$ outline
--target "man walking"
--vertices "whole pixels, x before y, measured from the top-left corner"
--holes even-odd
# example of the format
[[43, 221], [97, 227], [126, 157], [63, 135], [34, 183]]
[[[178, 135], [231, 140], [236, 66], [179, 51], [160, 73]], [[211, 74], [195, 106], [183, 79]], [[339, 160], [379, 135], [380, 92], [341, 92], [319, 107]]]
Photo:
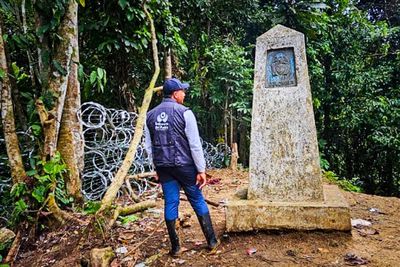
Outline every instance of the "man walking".
[[175, 257], [181, 252], [179, 240], [175, 226], [178, 215], [180, 191], [182, 187], [199, 220], [200, 225], [208, 244], [209, 249], [214, 253], [219, 243], [215, 236], [208, 208], [201, 191], [202, 187], [206, 184], [205, 165], [204, 156], [200, 140], [196, 119], [192, 111], [183, 105], [186, 91], [189, 87], [189, 83], [182, 83], [179, 79], [173, 78], [165, 81], [163, 88], [164, 98], [161, 104], [148, 112], [146, 121], [145, 134], [146, 150], [152, 158], [164, 195], [164, 206], [165, 220], [171, 244], [171, 249], [170, 254]]

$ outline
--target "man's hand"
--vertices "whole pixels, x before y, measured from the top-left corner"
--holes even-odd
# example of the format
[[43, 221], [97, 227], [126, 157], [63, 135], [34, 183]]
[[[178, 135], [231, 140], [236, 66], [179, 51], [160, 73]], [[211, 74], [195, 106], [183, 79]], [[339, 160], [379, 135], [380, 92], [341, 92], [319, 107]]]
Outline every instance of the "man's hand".
[[196, 179], [196, 185], [199, 185], [199, 189], [201, 189], [206, 185], [207, 181], [205, 172], [200, 172], [202, 173], [198, 173]]

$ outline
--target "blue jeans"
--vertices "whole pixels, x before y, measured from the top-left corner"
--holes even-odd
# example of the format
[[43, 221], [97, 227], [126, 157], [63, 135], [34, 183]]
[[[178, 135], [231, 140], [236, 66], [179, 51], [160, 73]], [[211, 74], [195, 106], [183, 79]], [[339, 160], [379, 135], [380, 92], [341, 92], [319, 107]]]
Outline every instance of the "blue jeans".
[[[165, 202], [164, 206], [164, 210], [165, 220], [169, 221], [178, 219], [179, 200], [180, 194], [180, 190], [182, 187], [191, 205], [195, 212], [197, 216], [202, 216], [210, 212], [209, 211], [202, 193], [198, 186], [193, 183], [180, 182], [183, 180], [189, 181], [195, 181], [197, 173], [196, 169], [192, 166], [181, 166], [183, 167], [165, 168], [157, 168], [157, 172], [160, 177]], [[165, 177], [168, 176], [173, 179], [161, 179], [161, 177]], [[178, 174], [181, 175], [178, 179], [173, 178]], [[182, 177], [182, 175], [186, 176], [188, 177]]]

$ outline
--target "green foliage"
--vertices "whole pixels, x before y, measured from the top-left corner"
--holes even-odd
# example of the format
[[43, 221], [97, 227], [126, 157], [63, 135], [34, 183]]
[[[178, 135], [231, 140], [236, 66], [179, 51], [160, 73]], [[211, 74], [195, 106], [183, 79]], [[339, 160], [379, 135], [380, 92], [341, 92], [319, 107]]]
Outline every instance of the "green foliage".
[[323, 171], [323, 176], [330, 182], [336, 184], [341, 188], [347, 191], [354, 192], [363, 192], [360, 186], [357, 185], [358, 181], [358, 179], [353, 179], [349, 181], [348, 180], [339, 178], [334, 172], [330, 171], [325, 171], [324, 173]]
[[21, 219], [22, 217], [26, 217], [28, 219], [32, 218], [26, 212], [28, 209], [27, 199], [29, 194], [27, 186], [25, 183], [18, 183], [13, 185], [10, 191], [11, 192], [4, 197], [8, 197], [8, 205], [12, 207], [11, 209], [12, 211], [10, 215], [9, 216], [8, 225], [12, 227], [13, 226], [17, 224]]
[[37, 124], [33, 124], [31, 125], [32, 133], [36, 138], [39, 138], [40, 137], [42, 132], [42, 128], [41, 125]]
[[67, 74], [67, 70], [63, 67], [62, 66], [57, 60], [53, 60], [52, 63], [54, 67], [61, 75], [65, 76]]
[[[140, 103], [143, 93], [153, 72], [152, 52], [150, 48], [151, 38], [150, 29], [142, 5], [142, 1], [105, 1], [100, 4], [96, 1], [87, 1], [85, 9], [80, 9], [80, 32], [84, 32], [81, 39], [86, 45], [80, 48], [81, 61], [80, 74], [85, 70], [91, 70], [80, 83], [84, 85], [83, 94], [83, 100], [98, 101], [110, 106], [120, 105], [124, 106]], [[173, 47], [175, 53], [187, 53], [187, 48], [184, 41], [180, 35], [179, 19], [171, 13], [171, 3], [167, 1], [148, 1], [148, 9], [154, 19], [160, 52], [167, 47]], [[97, 72], [98, 67], [102, 68], [107, 75], [107, 87], [105, 80], [101, 80], [101, 74]]]
[[31, 194], [34, 199], [40, 204], [44, 204], [49, 194], [54, 194], [55, 198], [59, 205], [63, 206], [68, 205], [73, 202], [73, 198], [67, 195], [63, 175], [67, 172], [67, 167], [61, 157], [60, 153], [56, 151], [56, 154], [48, 161], [44, 162], [40, 160], [36, 163], [35, 169], [33, 169], [27, 173], [35, 178], [36, 182]]
[[27, 187], [25, 183], [17, 183], [12, 186], [11, 191], [10, 191], [12, 196], [18, 198], [22, 197], [28, 191]]
[[11, 72], [16, 81], [18, 82], [22, 81], [26, 81], [29, 77], [22, 69], [17, 66], [16, 62], [13, 62], [11, 65]]
[[[200, 122], [205, 128], [208, 123], [212, 125], [218, 125], [222, 128], [216, 130], [219, 132], [223, 131], [224, 121], [228, 120], [227, 116], [231, 113], [235, 120], [248, 124], [251, 119], [252, 75], [253, 71], [252, 63], [248, 58], [248, 54], [243, 47], [238, 45], [224, 42], [217, 42], [210, 44], [206, 35], [202, 35], [202, 41], [207, 45], [204, 50], [196, 49], [192, 55], [191, 66], [190, 72], [193, 76], [194, 81], [191, 85], [191, 90], [189, 95], [191, 99], [191, 106], [198, 116]], [[203, 106], [208, 106], [210, 109], [204, 110]]]
[[[398, 73], [400, 66], [400, 11], [398, 4], [383, 6], [382, 1], [353, 1], [343, 0], [321, 1], [279, 0], [267, 1], [245, 0], [232, 1], [190, 0], [180, 1], [174, 0], [166, 1], [152, 0], [147, 2], [149, 10], [155, 20], [161, 62], [164, 50], [172, 47], [174, 63], [173, 74], [192, 84], [188, 96], [189, 104], [196, 113], [203, 139], [229, 141], [229, 125], [233, 130], [233, 139], [239, 143], [240, 160], [247, 166], [252, 96], [252, 73], [254, 57], [254, 46], [257, 36], [279, 23], [305, 33], [308, 63], [318, 135], [322, 169], [334, 171], [340, 177], [358, 177], [361, 187], [368, 193], [400, 196], [400, 101], [400, 79]], [[149, 27], [141, 5], [142, 1], [135, 0], [101, 1], [80, 1], [79, 20], [80, 59], [79, 72], [83, 100], [97, 101], [108, 106], [135, 109], [141, 101], [144, 90], [153, 72]], [[54, 96], [46, 91], [40, 91], [38, 87], [47, 83], [44, 77], [31, 77], [26, 51], [32, 50], [34, 67], [38, 61], [45, 67], [51, 65], [62, 74], [65, 70], [54, 60], [51, 48], [60, 42], [57, 32], [67, 4], [67, 0], [45, 1], [27, 1], [27, 33], [23, 32], [17, 2], [0, 1], [0, 10], [4, 23], [4, 37], [11, 62], [10, 77], [14, 78], [32, 131], [36, 137], [40, 137], [41, 129], [35, 110], [34, 101], [39, 97], [48, 109], [54, 105]], [[38, 204], [49, 191], [48, 185], [51, 175], [45, 172], [42, 165], [35, 168], [42, 178], [34, 180], [39, 183], [36, 189], [29, 188], [30, 195]], [[34, 11], [41, 19], [41, 27], [36, 27]], [[42, 58], [37, 58], [37, 49], [43, 49]], [[31, 166], [36, 166], [36, 160], [31, 158]], [[0, 71], [0, 78], [6, 74]], [[47, 40], [44, 44], [38, 40]]]
[[120, 216], [117, 218], [121, 221], [122, 225], [125, 225], [131, 223], [129, 222], [134, 222], [138, 220], [139, 219], [136, 215], [132, 214], [130, 215], [124, 216]]
[[13, 215], [16, 217], [18, 217], [27, 210], [28, 206], [24, 200], [20, 199], [15, 203], [14, 212], [13, 210]]
[[[107, 83], [107, 74], [105, 69], [98, 67], [94, 70], [91, 71], [89, 75], [86, 75], [83, 69], [83, 65], [79, 65], [78, 73], [80, 82], [84, 85], [83, 89], [83, 93], [84, 97], [89, 99], [92, 96], [99, 93], [104, 93], [104, 89]], [[96, 87], [97, 91], [92, 90]]]
[[329, 170], [330, 165], [324, 153], [320, 151], [324, 151], [325, 145], [326, 147], [326, 142], [325, 140], [320, 138], [318, 141], [319, 145], [320, 157], [320, 165], [322, 169], [326, 171]]
[[[13, 209], [13, 198], [10, 193], [9, 188], [10, 187], [3, 187], [2, 189], [3, 191], [1, 195], [0, 202], [0, 214], [1, 224], [4, 225], [9, 223]], [[0, 176], [1, 180], [3, 180], [3, 177], [1, 177]]]
[[360, 177], [364, 190], [369, 193], [393, 195], [398, 195], [400, 191], [400, 169], [397, 163], [400, 159], [400, 148], [398, 144], [400, 137], [398, 130], [400, 123], [398, 96], [400, 89], [395, 69], [400, 65], [400, 61], [393, 56], [400, 53], [398, 44], [390, 40], [399, 36], [398, 27], [391, 27], [385, 22], [373, 22], [369, 20], [366, 12], [356, 9], [351, 3], [344, 1], [337, 1], [337, 5], [331, 5], [329, 9], [318, 17], [298, 20], [301, 27], [313, 26], [307, 32], [309, 37], [307, 51], [313, 91], [314, 101], [316, 109], [316, 120], [320, 138], [325, 140], [326, 145], [321, 149], [321, 153], [329, 164], [329, 168], [344, 177]]
[[57, 31], [66, 9], [68, 2], [67, 0], [45, 0], [41, 1], [34, 1], [34, 8], [41, 14], [43, 21], [41, 26], [37, 29], [36, 33], [39, 37], [43, 37], [43, 35], [48, 34], [54, 39], [58, 38], [57, 35]]
[[63, 177], [67, 169], [59, 153], [57, 152], [54, 157], [49, 160], [44, 162], [33, 157], [31, 163], [34, 168], [28, 171], [27, 172], [29, 184], [21, 183], [14, 184], [10, 190], [9, 194], [5, 194], [1, 201], [0, 205], [8, 205], [12, 207], [12, 211], [9, 217], [8, 223], [11, 228], [23, 219], [31, 220], [32, 221], [34, 217], [33, 214], [45, 207], [49, 195], [54, 194], [57, 203], [61, 208], [69, 205], [73, 202], [73, 198], [67, 195]]
[[224, 167], [229, 167], [231, 162], [231, 160], [230, 162], [231, 158], [230, 155], [225, 155], [224, 158], [223, 163], [224, 161]]
[[[0, 253], [3, 253], [3, 251], [7, 251], [10, 246], [12, 245], [8, 243], [6, 244], [0, 244]], [[3, 257], [1, 254], [0, 257], [0, 267], [10, 267], [10, 265], [5, 263], [1, 263], [3, 261]]]
[[[7, 243], [0, 243], [0, 253], [5, 250], [9, 248], [10, 244], [10, 242], [5, 242]], [[0, 255], [0, 263], [2, 260], [2, 255]]]
[[[12, 62], [9, 71], [11, 77], [15, 83], [12, 83], [17, 86], [20, 94], [19, 99], [20, 97], [20, 104], [26, 107], [25, 114], [18, 114], [21, 116], [26, 116], [28, 120], [29, 125], [39, 124], [39, 120], [37, 114], [35, 106], [35, 100], [34, 91], [32, 85], [32, 81], [28, 71], [26, 67], [22, 67], [15, 62]], [[21, 129], [28, 125], [20, 125]], [[34, 133], [38, 133], [37, 131]]]
[[3, 80], [6, 74], [4, 70], [2, 69], [0, 69], [0, 79]]
[[89, 201], [84, 204], [84, 210], [83, 210], [85, 214], [89, 215], [90, 214], [94, 214], [99, 210], [101, 206], [101, 202]]

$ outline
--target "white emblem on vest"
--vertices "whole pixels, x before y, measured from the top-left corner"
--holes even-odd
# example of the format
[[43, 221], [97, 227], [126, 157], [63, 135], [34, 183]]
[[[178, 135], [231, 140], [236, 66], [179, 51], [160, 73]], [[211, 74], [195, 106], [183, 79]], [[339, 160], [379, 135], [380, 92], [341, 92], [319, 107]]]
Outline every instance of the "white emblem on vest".
[[169, 123], [167, 122], [168, 120], [168, 116], [164, 111], [157, 116], [157, 121], [155, 123], [155, 130], [160, 131], [164, 131], [168, 129]]

